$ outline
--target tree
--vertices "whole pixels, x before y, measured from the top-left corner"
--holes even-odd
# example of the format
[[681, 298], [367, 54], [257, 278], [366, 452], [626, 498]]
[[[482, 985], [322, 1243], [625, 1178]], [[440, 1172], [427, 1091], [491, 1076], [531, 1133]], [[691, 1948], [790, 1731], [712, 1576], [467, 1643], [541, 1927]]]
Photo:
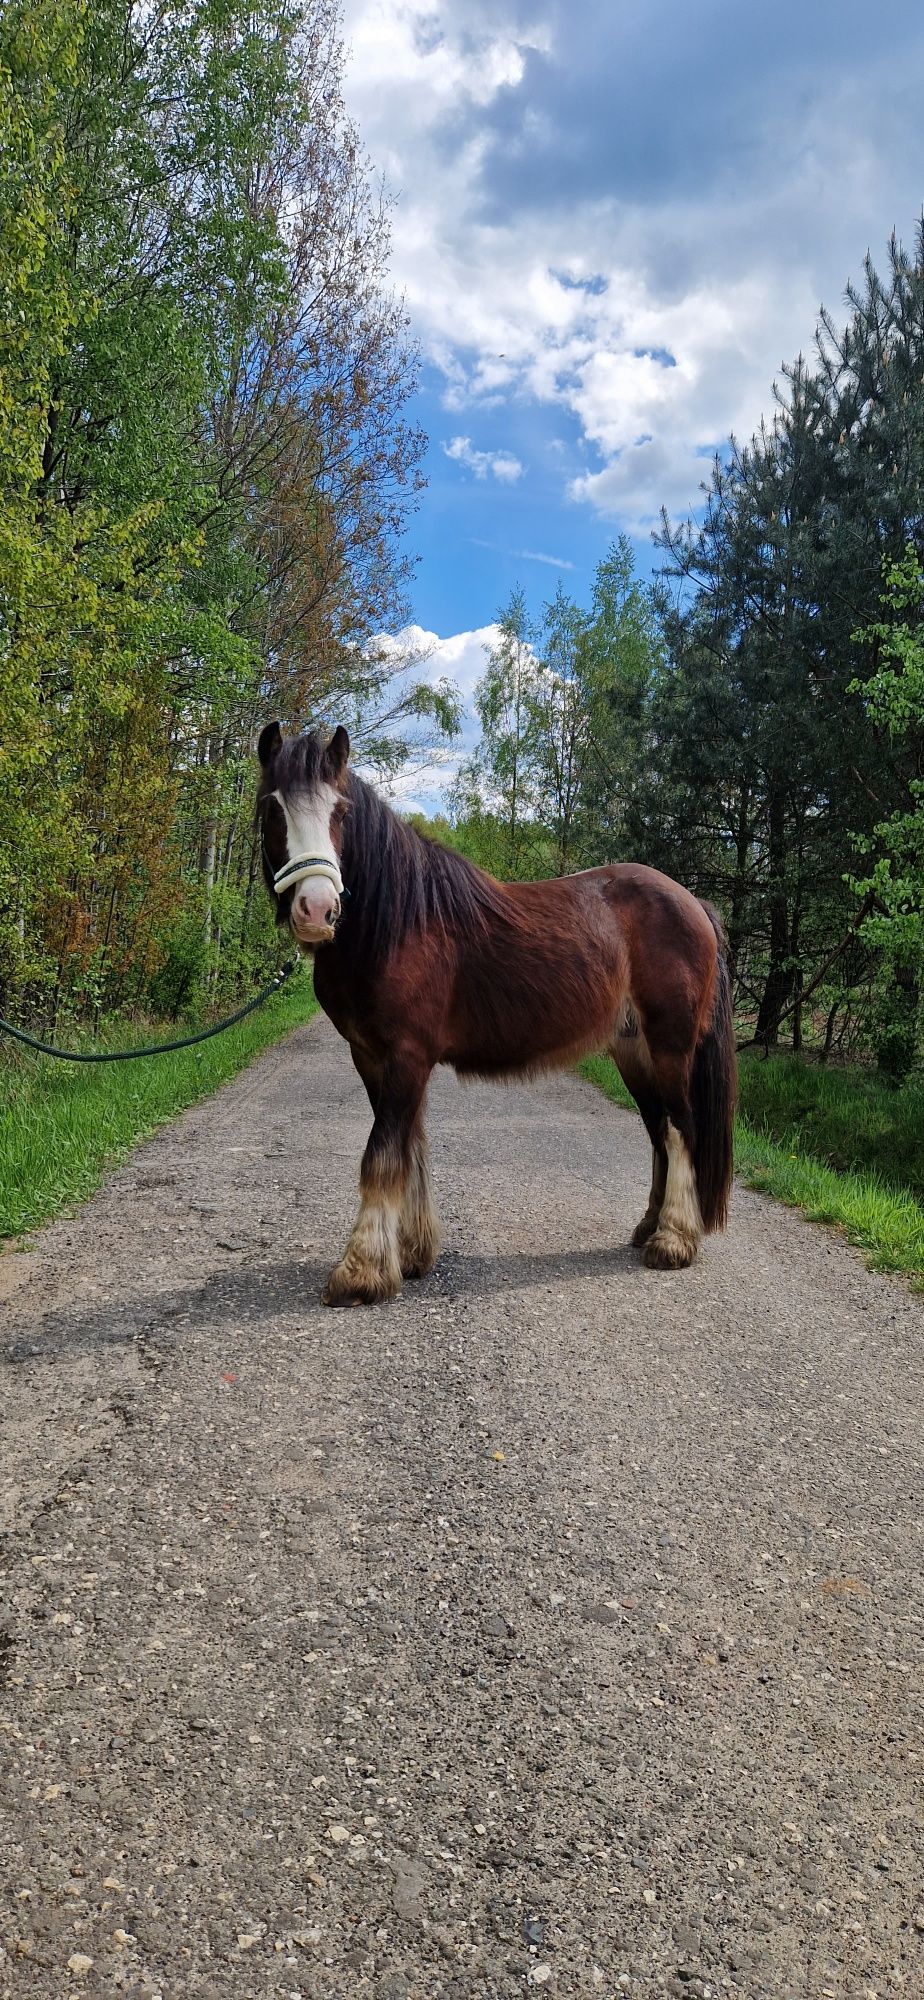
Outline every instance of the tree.
[[921, 1044], [921, 995], [924, 990], [924, 568], [915, 549], [909, 546], [900, 560], [885, 565], [884, 618], [859, 634], [862, 644], [874, 651], [877, 663], [870, 677], [855, 684], [900, 773], [900, 800], [895, 810], [855, 843], [868, 862], [868, 872], [854, 884], [870, 908], [862, 929], [878, 956], [875, 1039], [881, 1065], [899, 1077], [912, 1066]]
[[535, 635], [529, 619], [524, 593], [518, 586], [498, 616], [498, 637], [495, 646], [486, 650], [486, 670], [476, 686], [474, 700], [482, 734], [477, 750], [461, 767], [451, 799], [456, 820], [493, 820], [502, 835], [496, 856], [497, 872], [515, 878], [528, 873], [538, 831], [536, 816], [536, 766], [540, 720], [540, 671], [534, 648]]
[[852, 688], [858, 662], [853, 627], [862, 615], [875, 522], [868, 504], [861, 507], [849, 461], [840, 447], [841, 415], [823, 368], [812, 372], [801, 359], [787, 372], [774, 421], [715, 467], [703, 521], [674, 531], [665, 523], [660, 540], [668, 558], [662, 579], [693, 590], [668, 618], [674, 663], [661, 715], [669, 724], [667, 764], [710, 839], [699, 847], [699, 885], [730, 911], [730, 933], [742, 994], [756, 1008], [756, 1036], [774, 1042], [785, 1014], [793, 1019], [796, 1045], [801, 1035], [801, 994], [853, 915], [843, 872], [850, 831], [866, 823], [877, 750], [863, 708]]
[[573, 750], [569, 762], [573, 802], [570, 816], [571, 848], [583, 866], [632, 856], [634, 802], [644, 782], [649, 751], [650, 703], [660, 668], [662, 645], [658, 616], [651, 591], [635, 578], [633, 553], [628, 539], [622, 535], [608, 550], [596, 567], [589, 606], [579, 617], [571, 704], [576, 713]]
[[597, 566], [589, 607], [581, 608], [560, 585], [553, 600], [545, 605], [541, 623], [531, 624], [522, 590], [515, 591], [500, 618], [500, 636], [474, 698], [483, 736], [473, 757], [463, 766], [455, 795], [457, 817], [469, 830], [492, 823], [506, 830], [497, 865], [507, 874], [567, 871], [619, 853], [632, 790], [639, 780], [644, 718], [658, 656], [656, 620], [650, 597], [634, 580], [631, 547], [623, 537]]
[[0, 416], [0, 669], [5, 780], [15, 803], [0, 834], [0, 978], [26, 1002], [114, 1005], [143, 998], [160, 966], [186, 999], [215, 978], [220, 956], [230, 978], [271, 940], [249, 825], [250, 743], [258, 713], [271, 704], [297, 726], [341, 711], [375, 756], [395, 762], [410, 733], [453, 727], [452, 691], [430, 688], [378, 634], [401, 616], [407, 571], [399, 536], [419, 483], [420, 434], [403, 417], [417, 364], [402, 308], [387, 292], [388, 218], [342, 104], [339, 24], [333, 0], [292, 0], [256, 9], [237, 0], [184, 0], [176, 7], [130, 0], [10, 0], [0, 17], [0, 121], [5, 142], [0, 187]]

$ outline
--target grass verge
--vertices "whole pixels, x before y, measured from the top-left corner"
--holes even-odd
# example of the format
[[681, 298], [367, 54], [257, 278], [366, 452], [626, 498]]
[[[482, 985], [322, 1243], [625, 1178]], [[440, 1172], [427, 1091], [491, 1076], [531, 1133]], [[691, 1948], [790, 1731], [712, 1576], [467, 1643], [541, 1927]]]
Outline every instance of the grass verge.
[[[742, 1112], [736, 1123], [736, 1169], [747, 1184], [805, 1212], [811, 1219], [840, 1228], [851, 1243], [863, 1250], [870, 1268], [906, 1273], [918, 1288], [924, 1286], [924, 1210], [911, 1187], [900, 1186], [877, 1171], [832, 1165], [811, 1151], [824, 1132], [825, 1077], [814, 1087], [813, 1075], [773, 1079], [750, 1075], [759, 1066], [749, 1060], [741, 1065]], [[871, 1116], [879, 1132], [886, 1088], [858, 1074], [855, 1079], [841, 1073], [831, 1092], [842, 1142], [854, 1157], [862, 1156], [863, 1135]], [[591, 1056], [579, 1064], [579, 1072], [621, 1107], [636, 1109], [613, 1062], [607, 1056]], [[786, 1114], [794, 1102], [802, 1103], [815, 1087], [814, 1116], [794, 1120]], [[781, 1057], [759, 1068], [804, 1071], [806, 1066]], [[853, 1081], [857, 1102], [857, 1117], [849, 1121], [849, 1093]], [[774, 1108], [783, 1130], [779, 1135], [767, 1128]], [[905, 1118], [906, 1106], [900, 1106], [899, 1119]], [[902, 1093], [887, 1093], [896, 1101]]]
[[749, 1127], [774, 1139], [788, 1149], [802, 1152], [841, 1172], [873, 1173], [876, 1179], [924, 1201], [924, 1085], [917, 1075], [895, 1087], [874, 1070], [825, 1066], [786, 1054], [764, 1059], [757, 1053], [743, 1055], [739, 1068], [741, 1114]]
[[[303, 972], [246, 1021], [196, 1048], [122, 1065], [70, 1065], [19, 1049], [0, 1063], [0, 1238], [23, 1234], [74, 1202], [85, 1199], [136, 1144], [183, 1109], [211, 1092], [317, 1010], [309, 975]], [[103, 1044], [109, 1047], [132, 1046], [124, 1031]], [[138, 1042], [170, 1036], [149, 1028], [135, 1037]]]

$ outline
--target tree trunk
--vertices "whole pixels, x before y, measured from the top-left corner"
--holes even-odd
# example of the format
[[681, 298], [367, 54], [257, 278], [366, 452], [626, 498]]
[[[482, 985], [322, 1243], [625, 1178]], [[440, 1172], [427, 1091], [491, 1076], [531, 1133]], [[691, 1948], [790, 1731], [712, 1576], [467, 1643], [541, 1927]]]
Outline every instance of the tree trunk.
[[729, 968], [732, 979], [736, 976], [737, 963], [744, 936], [745, 910], [750, 891], [747, 875], [748, 859], [751, 841], [750, 804], [750, 786], [744, 782], [741, 789], [735, 829], [735, 871], [732, 884], [727, 935]]
[[780, 1019], [789, 999], [792, 986], [792, 974], [789, 965], [789, 927], [784, 874], [785, 844], [785, 814], [782, 790], [774, 786], [769, 805], [769, 849], [768, 853], [770, 880], [769, 908], [770, 928], [770, 962], [755, 1029], [755, 1039], [769, 1046], [777, 1045]]
[[797, 892], [796, 908], [793, 913], [790, 941], [790, 963], [792, 970], [794, 1004], [792, 1014], [792, 1045], [794, 1053], [802, 1052], [802, 1002], [803, 972], [800, 960], [800, 905], [803, 855], [800, 842], [799, 859], [799, 878], [800, 888]]

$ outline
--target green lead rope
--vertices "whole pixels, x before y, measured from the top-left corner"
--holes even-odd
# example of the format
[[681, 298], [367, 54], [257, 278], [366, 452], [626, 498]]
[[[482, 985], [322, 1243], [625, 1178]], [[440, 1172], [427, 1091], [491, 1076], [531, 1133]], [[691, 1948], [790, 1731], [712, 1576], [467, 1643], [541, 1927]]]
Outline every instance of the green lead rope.
[[101, 1052], [68, 1051], [44, 1042], [0, 1017], [0, 1030], [20, 1042], [46, 1055], [70, 1062], [97, 1063], [126, 1061], [181, 1050], [203, 1042], [223, 1032], [239, 1022], [266, 1002], [296, 970], [300, 961], [297, 957], [289, 960], [259, 993], [227, 1018], [191, 1036], [182, 1039], [125, 1050]]

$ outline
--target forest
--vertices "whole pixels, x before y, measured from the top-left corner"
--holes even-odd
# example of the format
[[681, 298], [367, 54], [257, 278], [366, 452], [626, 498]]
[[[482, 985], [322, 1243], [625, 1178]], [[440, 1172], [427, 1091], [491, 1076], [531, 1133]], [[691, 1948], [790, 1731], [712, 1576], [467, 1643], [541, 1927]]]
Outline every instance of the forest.
[[343, 106], [339, 12], [334, 0], [152, 0], [8, 0], [0, 17], [0, 1012], [54, 1027], [139, 1013], [166, 1018], [219, 1003], [265, 973], [275, 947], [252, 838], [253, 736], [260, 717], [345, 716], [370, 765], [385, 772], [404, 756], [409, 735], [453, 725], [451, 693], [424, 684], [413, 660], [380, 637], [405, 621], [408, 571], [400, 534], [418, 493], [423, 439], [405, 412], [418, 365], [402, 307], [388, 287], [389, 215]]
[[[252, 831], [252, 743], [260, 719], [346, 720], [366, 768], [388, 777], [415, 743], [453, 740], [460, 699], [396, 640], [410, 617], [412, 575], [402, 536], [421, 494], [424, 439], [409, 415], [418, 361], [404, 309], [389, 285], [389, 211], [343, 104], [343, 53], [336, 0], [154, 0], [9, 0], [0, 19], [0, 1012], [49, 1027], [208, 1013], [262, 977], [275, 949]], [[806, 333], [806, 349], [767, 390], [768, 417], [749, 441], [728, 440], [689, 519], [662, 519], [650, 582], [621, 537], [598, 563], [589, 600], [508, 598], [476, 695], [480, 742], [459, 768], [445, 817], [427, 825], [502, 876], [560, 873], [630, 856], [664, 869], [719, 905], [727, 927], [742, 1041], [868, 1062], [897, 1079], [920, 1061], [924, 846], [924, 226], [907, 250], [896, 237]]]

